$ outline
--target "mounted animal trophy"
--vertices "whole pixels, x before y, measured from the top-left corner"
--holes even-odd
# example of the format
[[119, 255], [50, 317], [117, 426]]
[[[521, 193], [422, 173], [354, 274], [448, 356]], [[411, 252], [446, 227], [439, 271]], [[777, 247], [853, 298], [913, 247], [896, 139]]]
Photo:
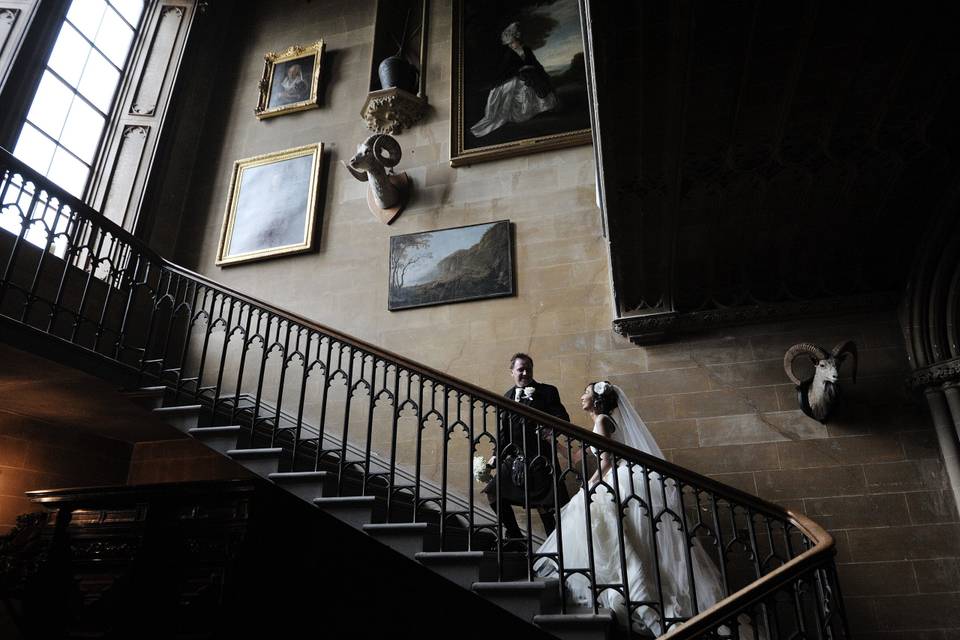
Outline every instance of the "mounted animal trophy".
[[[787, 375], [796, 386], [800, 407], [804, 414], [824, 424], [840, 400], [839, 369], [849, 357], [852, 361], [852, 380], [856, 383], [857, 363], [857, 349], [854, 341], [846, 341], [839, 344], [829, 353], [820, 347], [810, 343], [799, 343], [789, 348], [784, 357], [784, 368]], [[810, 358], [814, 365], [813, 376], [802, 380], [793, 372], [794, 361], [801, 356]]]
[[358, 146], [356, 154], [344, 165], [357, 180], [368, 182], [367, 197], [367, 204], [373, 214], [384, 223], [389, 225], [399, 216], [408, 202], [410, 190], [410, 181], [405, 171], [395, 175], [392, 170], [402, 158], [402, 151], [398, 142], [391, 136], [384, 134], [377, 134], [369, 137]]

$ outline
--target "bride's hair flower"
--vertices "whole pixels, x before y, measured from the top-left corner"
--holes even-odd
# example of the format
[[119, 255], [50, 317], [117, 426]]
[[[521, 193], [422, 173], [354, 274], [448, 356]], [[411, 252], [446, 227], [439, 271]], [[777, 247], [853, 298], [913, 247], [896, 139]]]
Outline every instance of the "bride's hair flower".
[[608, 382], [604, 381], [600, 381], [593, 385], [593, 392], [598, 395], [602, 396], [609, 390], [611, 386]]

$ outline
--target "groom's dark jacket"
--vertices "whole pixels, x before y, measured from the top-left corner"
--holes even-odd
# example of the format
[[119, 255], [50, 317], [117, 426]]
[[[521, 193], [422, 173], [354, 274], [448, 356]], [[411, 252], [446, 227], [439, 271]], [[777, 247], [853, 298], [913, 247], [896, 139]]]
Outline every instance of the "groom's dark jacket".
[[[557, 388], [551, 385], [532, 381], [530, 385], [535, 389], [532, 400], [529, 401], [523, 398], [523, 388], [521, 388], [521, 397], [520, 404], [537, 409], [565, 421], [569, 421], [569, 415], [562, 403]], [[509, 423], [510, 428], [506, 429], [508, 420], [501, 421], [500, 430], [501, 443], [513, 442], [522, 451], [522, 436], [524, 429], [523, 420], [516, 416], [511, 416]], [[531, 458], [535, 454], [536, 440], [535, 428], [527, 428], [528, 450]], [[504, 397], [511, 400], [515, 398], [517, 387], [511, 387], [504, 393]]]
[[[524, 441], [526, 441], [526, 456], [529, 463], [539, 456], [546, 459], [546, 468], [559, 469], [555, 451], [550, 440], [542, 430], [538, 437], [535, 423], [528, 420], [526, 425], [521, 416], [505, 414], [499, 424], [498, 433], [500, 453], [497, 476], [500, 480], [500, 497], [505, 503], [524, 505], [523, 488], [514, 486], [509, 480], [509, 471], [500, 466], [506, 461], [508, 456], [515, 456], [524, 453]], [[539, 410], [569, 422], [569, 416], [560, 399], [558, 390], [554, 386], [534, 381], [527, 385], [535, 388], [532, 400], [523, 399], [522, 387], [520, 404]], [[558, 478], [533, 472], [528, 479], [529, 502], [531, 506], [553, 507], [553, 490]], [[510, 400], [514, 400], [517, 387], [511, 387], [503, 395]], [[497, 479], [493, 479], [483, 491], [491, 492], [496, 490]], [[565, 490], [560, 493], [560, 503], [564, 504], [568, 498]]]

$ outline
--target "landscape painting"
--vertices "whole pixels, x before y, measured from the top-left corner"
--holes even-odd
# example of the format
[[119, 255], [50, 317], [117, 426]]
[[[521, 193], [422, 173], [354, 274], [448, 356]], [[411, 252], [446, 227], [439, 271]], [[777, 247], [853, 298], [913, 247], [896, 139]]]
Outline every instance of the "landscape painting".
[[454, 5], [453, 76], [452, 90], [451, 165], [456, 166], [590, 142], [590, 125], [586, 76], [578, 3], [574, 0], [457, 0]]
[[514, 280], [510, 221], [504, 220], [495, 222], [441, 230], [394, 236], [390, 241], [388, 309], [392, 311], [416, 307], [514, 295]]

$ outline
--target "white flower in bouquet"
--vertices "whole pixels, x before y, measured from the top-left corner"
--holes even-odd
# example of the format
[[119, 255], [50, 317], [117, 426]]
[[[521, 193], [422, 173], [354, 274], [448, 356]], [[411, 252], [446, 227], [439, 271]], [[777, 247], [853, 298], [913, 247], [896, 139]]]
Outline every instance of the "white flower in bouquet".
[[476, 455], [473, 460], [473, 473], [474, 477], [477, 482], [488, 482], [492, 477], [485, 457], [481, 455]]

